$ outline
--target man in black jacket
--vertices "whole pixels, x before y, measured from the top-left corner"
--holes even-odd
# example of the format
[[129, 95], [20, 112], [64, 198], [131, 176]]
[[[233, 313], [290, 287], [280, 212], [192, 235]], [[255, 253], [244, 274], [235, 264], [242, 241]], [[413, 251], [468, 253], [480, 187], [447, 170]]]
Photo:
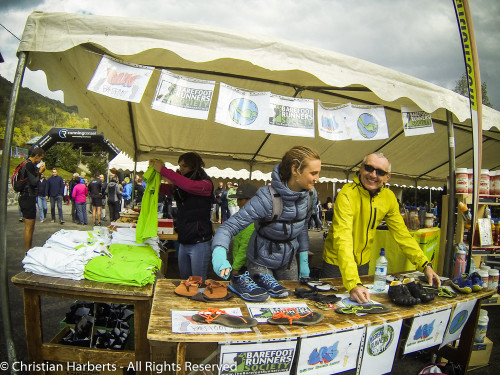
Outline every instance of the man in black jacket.
[[24, 242], [26, 253], [32, 246], [32, 241], [36, 217], [36, 209], [37, 187], [41, 173], [45, 172], [45, 164], [41, 163], [43, 158], [45, 155], [45, 151], [41, 148], [35, 148], [31, 153], [24, 168], [24, 176], [18, 176], [21, 178], [27, 178], [26, 184], [23, 190], [20, 192], [18, 200], [21, 211], [23, 215], [25, 225], [24, 232]]

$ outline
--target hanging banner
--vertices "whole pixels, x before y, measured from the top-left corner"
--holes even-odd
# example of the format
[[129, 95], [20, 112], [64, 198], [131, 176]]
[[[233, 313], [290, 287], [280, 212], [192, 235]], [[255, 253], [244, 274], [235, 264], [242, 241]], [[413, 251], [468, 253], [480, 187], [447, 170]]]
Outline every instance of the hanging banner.
[[365, 338], [365, 343], [361, 360], [358, 366], [358, 374], [363, 375], [368, 375], [385, 374], [391, 372], [399, 340], [402, 324], [402, 320], [398, 320], [387, 324], [376, 325], [367, 327]]
[[478, 300], [474, 299], [473, 300], [461, 302], [457, 303], [457, 304], [452, 314], [443, 340], [440, 346], [440, 348], [453, 341], [459, 339], [464, 326], [469, 318], [474, 307], [477, 301]]
[[270, 104], [271, 104], [269, 120], [266, 130], [268, 133], [292, 136], [311, 137], [315, 137], [314, 124], [314, 100], [310, 99], [296, 98], [270, 94]]
[[377, 140], [389, 138], [388, 127], [384, 107], [382, 106], [367, 106], [351, 105], [350, 114], [347, 119], [348, 126], [350, 127], [350, 132], [352, 140], [360, 140], [364, 141], [369, 140]]
[[296, 350], [297, 339], [288, 341], [273, 341], [243, 344], [220, 345], [220, 354], [219, 375], [237, 375], [270, 374], [285, 375], [290, 374]]
[[92, 78], [87, 87], [87, 90], [91, 91], [113, 98], [130, 102], [139, 103], [141, 100], [154, 68], [149, 66], [124, 64], [124, 63], [106, 56], [103, 56]]
[[433, 126], [431, 114], [420, 110], [418, 107], [402, 107], [401, 110], [405, 136], [410, 136], [427, 134], [434, 133], [434, 128]]
[[350, 110], [351, 104], [349, 103], [330, 108], [325, 107], [322, 102], [318, 102], [318, 132], [319, 136], [325, 139], [337, 141], [338, 140], [345, 140], [350, 139], [350, 130], [346, 123], [347, 119], [350, 114]]
[[297, 366], [297, 374], [304, 374], [323, 375], [339, 373], [356, 368], [358, 354], [362, 341], [365, 329], [363, 328], [333, 333], [325, 335], [309, 337], [301, 339], [300, 351]]
[[156, 110], [177, 116], [207, 120], [210, 107], [214, 91], [215, 81], [201, 80], [172, 73], [166, 70], [162, 70], [160, 78], [158, 82], [154, 98], [151, 107]]
[[233, 87], [221, 82], [215, 116], [215, 122], [237, 128], [252, 130], [264, 130], [267, 124], [269, 113], [269, 92], [250, 92]]
[[442, 342], [451, 313], [451, 309], [447, 309], [441, 311], [417, 317], [414, 318], [407, 340], [405, 347], [404, 354], [406, 354], [425, 349], [439, 344]]

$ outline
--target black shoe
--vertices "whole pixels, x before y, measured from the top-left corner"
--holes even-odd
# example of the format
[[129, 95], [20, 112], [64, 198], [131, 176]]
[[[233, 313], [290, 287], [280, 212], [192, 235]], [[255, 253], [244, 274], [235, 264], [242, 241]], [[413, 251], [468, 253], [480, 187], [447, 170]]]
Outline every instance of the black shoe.
[[388, 292], [388, 295], [392, 302], [397, 305], [404, 306], [412, 306], [416, 304], [420, 303], [420, 299], [418, 299], [412, 296], [407, 286], [403, 284], [398, 280], [391, 282]]
[[100, 226], [103, 224], [100, 222], [99, 221], [97, 225]]
[[60, 222], [61, 225], [65, 223], [62, 219]]
[[408, 288], [411, 294], [414, 298], [420, 299], [422, 303], [426, 303], [431, 301], [435, 298], [435, 294], [430, 290], [428, 289], [424, 289], [421, 283], [418, 283], [412, 278], [408, 279], [403, 280], [403, 284]]

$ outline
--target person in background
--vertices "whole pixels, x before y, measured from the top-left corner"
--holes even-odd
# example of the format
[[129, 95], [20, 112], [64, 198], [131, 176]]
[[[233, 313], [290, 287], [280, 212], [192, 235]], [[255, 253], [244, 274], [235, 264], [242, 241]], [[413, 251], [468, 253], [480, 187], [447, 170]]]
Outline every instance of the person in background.
[[[236, 235], [233, 240], [233, 248], [232, 253], [233, 257], [232, 270], [233, 275], [238, 275], [245, 271], [246, 271], [246, 263], [247, 259], [246, 254], [249, 241], [255, 229], [254, 223], [253, 222]], [[238, 187], [236, 193], [229, 198], [237, 198], [237, 203], [240, 209], [244, 207], [247, 202], [256, 194], [257, 188], [253, 185], [249, 183], [246, 183]]]
[[134, 195], [136, 204], [135, 205], [140, 207], [142, 203], [142, 199], [145, 191], [145, 183], [143, 180], [143, 178], [137, 175], [134, 184]]
[[118, 183], [118, 178], [115, 174], [111, 179], [111, 181], [107, 184], [106, 189], [106, 193], [108, 202], [109, 212], [109, 217], [111, 222], [118, 220], [120, 217], [121, 197], [122, 199], [123, 187]]
[[69, 183], [69, 192], [71, 200], [71, 209], [72, 221], [73, 223], [77, 223], [78, 218], [77, 218], [75, 201], [72, 195], [74, 187], [78, 184], [80, 183], [80, 179], [79, 174], [75, 172], [73, 175], [73, 177]]
[[86, 204], [87, 199], [88, 191], [87, 187], [84, 182], [81, 182], [75, 186], [72, 193], [72, 198], [74, 199], [76, 206], [76, 211], [78, 219], [80, 225], [86, 225], [88, 224]]
[[100, 178], [98, 173], [94, 174], [94, 179], [89, 182], [88, 187], [89, 194], [91, 198], [92, 206], [92, 216], [94, 225], [101, 226], [101, 212], [103, 191], [102, 182]]
[[48, 186], [47, 179], [45, 179], [44, 174], [40, 174], [40, 178], [38, 182], [37, 189], [37, 204], [39, 212], [40, 223], [44, 222], [47, 216], [47, 206]]
[[228, 200], [228, 207], [230, 214], [230, 216], [234, 215], [238, 210], [237, 200], [234, 198], [229, 198], [229, 196], [233, 195], [236, 193], [236, 189], [238, 185], [239, 184], [235, 183], [228, 182], [228, 188], [227, 192]]
[[57, 169], [53, 168], [52, 171], [52, 176], [47, 180], [48, 186], [48, 195], [50, 199], [51, 213], [51, 222], [54, 223], [56, 218], [55, 210], [57, 204], [58, 213], [60, 224], [64, 224], [62, 205], [63, 204], [64, 184], [62, 177], [58, 175]]
[[233, 185], [229, 181], [226, 186], [227, 186], [227, 189], [223, 189], [221, 196], [221, 223], [225, 222], [226, 221], [230, 218], [231, 214], [229, 210], [228, 201], [228, 192], [229, 188]]
[[131, 194], [132, 196], [132, 184], [130, 183], [130, 179], [129, 177], [125, 177], [123, 181], [123, 190], [122, 197], [124, 201], [124, 208], [131, 208], [132, 199]]
[[215, 218], [217, 223], [221, 222], [220, 221], [220, 212], [222, 200], [222, 195], [224, 191], [224, 189], [223, 182], [219, 182], [218, 188], [214, 191], [215, 197]]
[[180, 156], [178, 160], [179, 172], [166, 168], [160, 160], [154, 158], [150, 161], [154, 166], [155, 170], [161, 174], [170, 183], [161, 185], [160, 190], [166, 195], [173, 195], [177, 205], [177, 213], [175, 229], [178, 234], [179, 247], [178, 256], [178, 263], [181, 279], [187, 279], [191, 276], [201, 276], [205, 281], [211, 254], [211, 242], [213, 234], [212, 225], [210, 214], [213, 201], [214, 185], [204, 169], [204, 162], [198, 154], [193, 152], [188, 152]]
[[367, 303], [370, 299], [370, 294], [368, 290], [361, 282], [359, 275], [368, 273], [369, 263], [377, 226], [384, 220], [396, 242], [407, 257], [418, 269], [424, 273], [430, 285], [440, 285], [440, 280], [437, 274], [433, 271], [432, 266], [414, 238], [410, 234], [399, 211], [399, 205], [393, 192], [384, 186], [390, 178], [391, 166], [389, 160], [381, 153], [373, 153], [366, 156], [362, 161], [360, 170], [352, 183], [345, 184], [337, 196], [334, 207], [333, 221], [324, 244], [322, 277], [342, 277], [343, 283], [350, 294], [351, 299], [360, 303]]
[[108, 183], [105, 181], [105, 177], [102, 173], [101, 175], [100, 173], [99, 178], [101, 180], [102, 186], [102, 197], [101, 216], [101, 221], [107, 221], [106, 214], [106, 188]]
[[69, 185], [67, 181], [66, 180], [62, 180], [64, 181], [64, 191], [63, 195], [64, 203], [68, 205], [69, 205], [70, 201], [69, 192]]
[[319, 203], [319, 198], [317, 194], [314, 194], [315, 200], [313, 203], [312, 208], [312, 212], [311, 217], [309, 221], [308, 228], [311, 229], [315, 227], [317, 231], [321, 231], [322, 229], [322, 224], [319, 215], [319, 211], [321, 206]]

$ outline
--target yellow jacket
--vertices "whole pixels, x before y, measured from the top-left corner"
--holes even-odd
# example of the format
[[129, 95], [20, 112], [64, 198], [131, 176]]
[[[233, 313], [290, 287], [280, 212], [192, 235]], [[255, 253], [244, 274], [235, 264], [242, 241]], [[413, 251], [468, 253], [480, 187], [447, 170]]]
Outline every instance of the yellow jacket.
[[357, 266], [370, 262], [373, 241], [376, 233], [376, 229], [382, 220], [386, 221], [389, 230], [407, 258], [422, 271], [424, 266], [427, 262], [427, 258], [416, 241], [410, 234], [399, 211], [399, 205], [393, 192], [387, 188], [382, 187], [378, 193], [371, 198], [368, 191], [359, 183], [357, 176], [352, 183], [345, 184], [338, 195], [334, 207], [334, 215], [324, 247], [323, 258], [326, 263], [339, 265], [344, 285], [348, 291], [357, 286], [360, 281]]

